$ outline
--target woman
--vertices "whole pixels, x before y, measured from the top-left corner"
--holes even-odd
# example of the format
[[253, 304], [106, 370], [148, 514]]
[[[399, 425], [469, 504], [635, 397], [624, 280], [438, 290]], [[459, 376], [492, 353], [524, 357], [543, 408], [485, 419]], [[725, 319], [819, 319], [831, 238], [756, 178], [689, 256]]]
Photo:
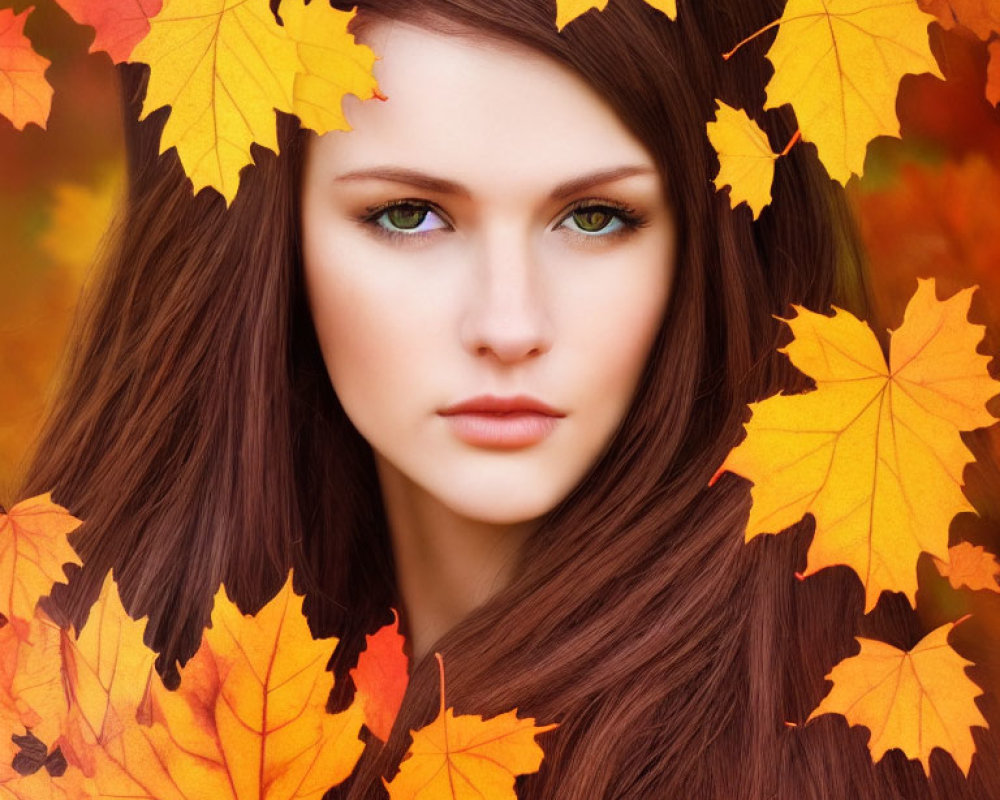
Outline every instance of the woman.
[[[741, 543], [748, 502], [746, 483], [730, 475], [706, 485], [740, 434], [747, 401], [802, 384], [774, 352], [789, 302], [866, 314], [863, 278], [843, 203], [806, 146], [779, 162], [774, 204], [757, 223], [710, 188], [714, 160], [704, 132], [715, 100], [751, 107], [765, 82], [765, 61], [749, 46], [726, 65], [718, 55], [778, 15], [778, 3], [725, 0], [683, 4], [676, 24], [638, 0], [618, 0], [556, 32], [552, 5], [538, 0], [364, 0], [358, 31], [385, 56], [378, 73], [387, 103], [347, 103], [355, 131], [318, 138], [281, 119], [281, 157], [260, 151], [231, 209], [207, 191], [194, 197], [175, 157], [157, 158], [160, 115], [136, 125], [145, 74], [125, 68], [131, 188], [115, 251], [83, 314], [68, 374], [22, 496], [47, 490], [86, 522], [73, 541], [87, 565], [54, 600], [78, 621], [112, 565], [131, 613], [145, 615], [167, 679], [196, 646], [220, 579], [247, 612], [262, 605], [294, 565], [315, 634], [342, 638], [332, 663], [342, 690], [364, 638], [400, 607], [414, 658], [410, 688], [387, 747], [372, 743], [341, 797], [374, 798], [405, 752], [409, 733], [437, 712], [436, 650], [446, 658], [450, 706], [486, 717], [511, 709], [561, 727], [541, 740], [547, 755], [540, 773], [518, 779], [521, 798], [986, 797], [996, 755], [980, 755], [970, 782], [944, 763], [930, 791], [919, 766], [893, 753], [875, 768], [860, 733], [830, 715], [795, 730], [826, 692], [822, 676], [849, 651], [858, 630], [904, 641], [918, 630], [905, 602], [888, 596], [863, 624], [860, 584], [838, 569], [795, 582], [810, 531]], [[548, 404], [546, 414], [496, 425], [461, 410], [472, 396], [524, 394]], [[787, 142], [796, 127], [786, 114], [766, 119], [774, 141]]]

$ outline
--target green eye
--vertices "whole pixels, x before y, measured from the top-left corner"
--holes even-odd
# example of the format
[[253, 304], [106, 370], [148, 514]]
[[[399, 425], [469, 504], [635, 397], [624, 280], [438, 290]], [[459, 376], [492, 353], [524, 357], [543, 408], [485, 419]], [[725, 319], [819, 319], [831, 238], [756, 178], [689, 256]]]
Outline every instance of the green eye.
[[385, 212], [386, 221], [393, 227], [402, 230], [415, 230], [424, 222], [429, 212], [429, 208], [422, 206], [402, 204], [392, 207]]
[[595, 233], [599, 232], [608, 226], [616, 217], [605, 209], [595, 208], [588, 208], [573, 213], [573, 221], [580, 230], [587, 233]]

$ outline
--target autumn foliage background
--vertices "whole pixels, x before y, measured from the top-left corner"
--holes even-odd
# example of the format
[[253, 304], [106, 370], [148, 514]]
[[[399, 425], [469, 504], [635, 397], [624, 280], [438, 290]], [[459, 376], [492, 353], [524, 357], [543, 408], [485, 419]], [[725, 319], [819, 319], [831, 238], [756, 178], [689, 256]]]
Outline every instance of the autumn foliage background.
[[[87, 54], [93, 34], [49, 0], [38, 0], [24, 27], [36, 50], [53, 62], [46, 75], [56, 90], [47, 131], [31, 124], [22, 132], [0, 116], [0, 265], [5, 300], [0, 321], [0, 501], [8, 509], [17, 501], [16, 486], [48, 398], [54, 390], [58, 365], [77, 298], [97, 256], [123, 186], [124, 168], [117, 72], [106, 53]], [[1000, 111], [987, 100], [987, 45], [970, 31], [931, 26], [931, 43], [947, 81], [926, 75], [904, 77], [897, 106], [904, 136], [878, 139], [870, 147], [863, 180], [852, 180], [846, 188], [869, 254], [878, 325], [896, 328], [919, 277], [935, 277], [942, 298], [977, 283], [970, 320], [987, 325], [986, 339], [979, 352], [1000, 355]], [[993, 592], [954, 592], [926, 555], [921, 560], [918, 611], [925, 631], [972, 613], [972, 617], [956, 629], [951, 640], [958, 651], [977, 665], [968, 672], [995, 705], [1000, 697], [1000, 594]], [[980, 515], [960, 514], [951, 526], [952, 541], [966, 540], [1000, 553], [1000, 425], [963, 436], [979, 460], [965, 472], [966, 493]], [[21, 13], [29, 3], [0, 3]], [[1000, 362], [993, 360], [990, 374], [1000, 376]], [[1000, 415], [1000, 400], [990, 410]]]

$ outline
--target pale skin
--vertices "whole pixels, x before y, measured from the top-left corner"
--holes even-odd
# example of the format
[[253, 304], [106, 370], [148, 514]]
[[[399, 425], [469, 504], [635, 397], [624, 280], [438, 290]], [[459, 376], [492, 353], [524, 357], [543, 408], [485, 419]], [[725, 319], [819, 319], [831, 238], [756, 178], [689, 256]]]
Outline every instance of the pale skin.
[[[676, 237], [660, 174], [644, 147], [582, 79], [538, 53], [504, 43], [448, 36], [398, 23], [379, 23], [366, 29], [366, 40], [381, 57], [374, 71], [387, 101], [345, 101], [345, 112], [353, 129], [312, 139], [304, 173], [302, 224], [304, 266], [313, 319], [332, 384], [350, 420], [373, 448], [397, 569], [396, 574], [414, 657], [426, 655], [439, 637], [511, 580], [518, 552], [544, 516], [569, 494], [604, 450], [628, 409], [669, 299]], [[548, 434], [530, 444], [469, 443], [439, 411], [480, 395], [529, 396], [560, 412]]]

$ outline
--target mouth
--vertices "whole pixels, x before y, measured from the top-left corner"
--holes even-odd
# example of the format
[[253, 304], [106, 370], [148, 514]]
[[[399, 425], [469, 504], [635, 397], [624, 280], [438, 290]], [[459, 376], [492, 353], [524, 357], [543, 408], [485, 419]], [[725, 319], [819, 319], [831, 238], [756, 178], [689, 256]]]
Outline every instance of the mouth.
[[437, 413], [443, 416], [455, 436], [471, 446], [505, 450], [519, 449], [536, 444], [551, 434], [566, 414], [532, 397], [520, 395], [515, 397], [478, 396], [441, 410]]

